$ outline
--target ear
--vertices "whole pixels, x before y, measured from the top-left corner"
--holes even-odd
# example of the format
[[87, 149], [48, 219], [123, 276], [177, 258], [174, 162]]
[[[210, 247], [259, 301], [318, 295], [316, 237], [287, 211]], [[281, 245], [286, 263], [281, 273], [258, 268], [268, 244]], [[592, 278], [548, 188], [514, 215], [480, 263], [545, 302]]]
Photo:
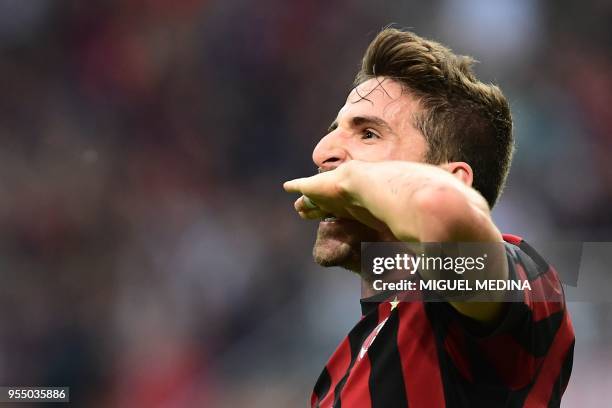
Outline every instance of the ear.
[[450, 163], [446, 163], [440, 166], [442, 168], [451, 173], [455, 177], [461, 181], [468, 186], [472, 186], [473, 180], [473, 171], [470, 165], [464, 162], [452, 162]]

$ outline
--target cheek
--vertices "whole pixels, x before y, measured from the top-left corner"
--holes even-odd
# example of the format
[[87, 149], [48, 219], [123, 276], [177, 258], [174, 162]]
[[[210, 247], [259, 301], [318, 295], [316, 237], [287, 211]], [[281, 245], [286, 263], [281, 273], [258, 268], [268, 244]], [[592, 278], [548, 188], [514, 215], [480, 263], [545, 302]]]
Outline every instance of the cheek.
[[395, 148], [391, 154], [390, 160], [397, 160], [419, 162], [423, 162], [425, 157], [425, 152], [424, 144], [417, 139], [403, 143]]
[[373, 145], [355, 144], [349, 150], [349, 154], [352, 159], [372, 162], [398, 160], [396, 161], [423, 161], [424, 153], [422, 146], [417, 142], [404, 141], [400, 142], [396, 140], [388, 140]]
[[352, 157], [353, 159], [373, 162], [391, 160], [402, 160], [399, 158], [395, 157], [398, 151], [397, 146], [393, 143], [387, 141], [382, 143], [378, 143], [371, 145], [366, 145], [362, 144], [355, 147]]

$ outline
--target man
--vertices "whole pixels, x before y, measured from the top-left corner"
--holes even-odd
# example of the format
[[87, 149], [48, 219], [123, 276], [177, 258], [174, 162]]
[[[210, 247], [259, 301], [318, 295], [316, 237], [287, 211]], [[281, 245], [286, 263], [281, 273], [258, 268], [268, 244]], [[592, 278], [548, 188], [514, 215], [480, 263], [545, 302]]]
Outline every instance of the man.
[[[360, 268], [361, 242], [392, 241], [505, 243], [504, 261], [487, 272], [489, 279], [525, 279], [543, 291], [562, 292], [555, 271], [520, 237], [501, 234], [491, 219], [490, 210], [499, 196], [507, 176], [513, 148], [510, 113], [507, 101], [498, 87], [477, 81], [471, 69], [471, 58], [456, 55], [442, 45], [396, 29], [385, 29], [375, 38], [366, 51], [353, 88], [326, 135], [315, 148], [312, 156], [320, 174], [284, 183], [285, 191], [303, 194], [294, 204], [301, 218], [320, 220], [313, 255], [321, 266], [340, 266], [359, 273], [367, 284], [370, 280]], [[455, 302], [398, 301], [398, 297], [375, 297], [362, 300], [362, 318], [335, 351], [318, 379], [311, 400], [312, 407], [558, 407], [571, 373], [574, 336], [563, 298], [545, 302], [524, 290], [519, 301]]]

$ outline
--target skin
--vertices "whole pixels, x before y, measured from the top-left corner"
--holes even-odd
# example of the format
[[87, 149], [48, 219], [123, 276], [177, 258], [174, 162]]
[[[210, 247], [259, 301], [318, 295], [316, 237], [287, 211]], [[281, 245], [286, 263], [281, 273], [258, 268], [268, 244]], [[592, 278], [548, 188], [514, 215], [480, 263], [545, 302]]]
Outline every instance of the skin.
[[[360, 265], [360, 243], [370, 241], [467, 242], [503, 242], [501, 234], [492, 221], [486, 200], [472, 187], [473, 173], [470, 166], [463, 162], [446, 163], [436, 166], [423, 163], [428, 147], [425, 138], [413, 125], [413, 116], [421, 110], [417, 100], [404, 90], [400, 84], [388, 78], [378, 77], [364, 82], [351, 91], [328, 132], [313, 150], [313, 160], [319, 169], [319, 175], [287, 181], [283, 186], [287, 192], [303, 194], [295, 203], [295, 209], [302, 218], [320, 220], [313, 254], [316, 262], [324, 266], [341, 266], [359, 273]], [[503, 302], [460, 303], [455, 302], [450, 304], [464, 315], [485, 323], [496, 322], [503, 312]], [[499, 262], [498, 267], [488, 271], [487, 279], [506, 279], [508, 275], [506, 262]], [[325, 221], [332, 214], [336, 219]]]

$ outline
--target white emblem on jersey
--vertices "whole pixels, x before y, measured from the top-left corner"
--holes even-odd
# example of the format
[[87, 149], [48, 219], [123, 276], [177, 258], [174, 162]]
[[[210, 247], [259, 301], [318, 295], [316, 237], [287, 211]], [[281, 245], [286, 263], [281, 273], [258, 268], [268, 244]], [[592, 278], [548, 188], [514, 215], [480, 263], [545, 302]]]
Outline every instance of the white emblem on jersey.
[[384, 325], [388, 319], [388, 317], [387, 317], [374, 329], [366, 339], [363, 344], [360, 351], [359, 355], [359, 359], [363, 358], [367, 352], [367, 351]]

